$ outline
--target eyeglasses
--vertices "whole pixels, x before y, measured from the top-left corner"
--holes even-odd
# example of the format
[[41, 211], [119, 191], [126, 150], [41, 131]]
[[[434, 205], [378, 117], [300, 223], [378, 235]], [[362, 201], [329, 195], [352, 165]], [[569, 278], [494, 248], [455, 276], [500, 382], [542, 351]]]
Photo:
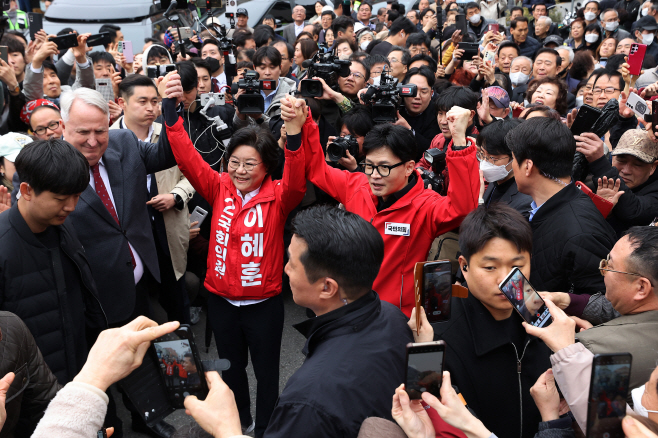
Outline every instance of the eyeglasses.
[[606, 272], [612, 272], [621, 273], [629, 275], [632, 275], [640, 277], [645, 277], [640, 274], [614, 270], [608, 268], [610, 256], [610, 254], [608, 254], [606, 259], [601, 260], [599, 265], [599, 269], [601, 273], [602, 277], [603, 275], [604, 277]]
[[425, 55], [426, 55], [429, 53], [427, 49], [424, 49], [410, 48], [410, 53], [414, 54], [418, 54], [419, 53]]
[[391, 169], [398, 167], [404, 164], [406, 162], [401, 162], [394, 165], [375, 165], [368, 163], [363, 162], [359, 164], [364, 167], [364, 173], [367, 175], [372, 175], [375, 169], [381, 177], [389, 177]]
[[592, 91], [594, 95], [598, 95], [602, 93], [607, 94], [612, 94], [616, 91], [620, 91], [622, 90], [617, 88], [611, 87], [607, 87], [603, 89], [596, 87], [598, 88], [594, 88]]
[[47, 129], [53, 131], [59, 127], [60, 123], [60, 121], [54, 121], [50, 123], [49, 123], [47, 127], [37, 127], [33, 132], [38, 135], [42, 135], [46, 133]]
[[390, 58], [389, 61], [389, 63], [394, 63], [401, 62], [396, 58]]
[[253, 162], [247, 163], [241, 163], [240, 161], [231, 159], [230, 161], [229, 159], [228, 166], [232, 169], [237, 171], [240, 167], [241, 164], [245, 170], [245, 171], [250, 172], [259, 164], [263, 163], [262, 162], [254, 163]]
[[[485, 161], [490, 163], [491, 164], [496, 165], [496, 162], [507, 159], [507, 160], [512, 160], [508, 157], [500, 158], [495, 158], [490, 156], [486, 156], [483, 151], [479, 150], [476, 155], [477, 158], [479, 162]], [[509, 161], [505, 164], [509, 164]]]
[[358, 72], [351, 72], [350, 75], [354, 77], [356, 79], [365, 79], [365, 76], [362, 74]]

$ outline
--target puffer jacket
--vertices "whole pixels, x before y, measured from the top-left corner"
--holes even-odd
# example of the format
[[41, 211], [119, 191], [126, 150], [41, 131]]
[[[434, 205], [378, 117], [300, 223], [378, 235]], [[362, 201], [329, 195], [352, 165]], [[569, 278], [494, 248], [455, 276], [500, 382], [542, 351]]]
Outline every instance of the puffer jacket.
[[614, 230], [605, 220], [589, 197], [576, 188], [574, 184], [569, 184], [543, 204], [535, 214], [530, 223], [533, 233], [533, 249], [530, 281], [536, 290], [555, 292], [567, 292], [592, 295], [606, 288], [598, 267], [601, 259], [605, 259], [616, 241]]
[[49, 403], [55, 396], [60, 387], [55, 377], [46, 364], [38, 348], [32, 335], [22, 320], [17, 316], [9, 312], [0, 311], [0, 378], [13, 371], [16, 376], [7, 394], [5, 407], [7, 418], [0, 434], [0, 438], [15, 438], [29, 437], [44, 413]]
[[[71, 381], [84, 365], [88, 352], [85, 329], [100, 330], [107, 328], [107, 321], [99, 300], [93, 276], [82, 245], [75, 235], [69, 218], [62, 226], [57, 226], [59, 238], [59, 248], [53, 249], [46, 248], [33, 234], [15, 204], [10, 210], [0, 215], [0, 309], [15, 313], [23, 320], [34, 337], [46, 363], [62, 384]], [[63, 257], [68, 257], [79, 273], [79, 295], [75, 295], [66, 283]]]

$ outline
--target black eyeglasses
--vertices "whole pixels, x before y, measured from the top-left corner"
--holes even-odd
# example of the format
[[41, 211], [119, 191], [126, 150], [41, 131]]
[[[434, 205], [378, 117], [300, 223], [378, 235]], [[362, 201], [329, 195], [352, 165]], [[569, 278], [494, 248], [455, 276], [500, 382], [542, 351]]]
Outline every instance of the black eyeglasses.
[[401, 162], [394, 165], [375, 165], [368, 163], [363, 162], [359, 164], [364, 167], [364, 173], [367, 175], [372, 175], [375, 169], [377, 170], [378, 174], [382, 177], [386, 177], [390, 175], [390, 170], [405, 164], [405, 162]]
[[50, 123], [49, 123], [47, 127], [38, 127], [34, 130], [34, 134], [41, 135], [45, 134], [48, 129], [52, 131], [53, 131], [59, 127], [60, 123], [60, 121], [54, 121]]

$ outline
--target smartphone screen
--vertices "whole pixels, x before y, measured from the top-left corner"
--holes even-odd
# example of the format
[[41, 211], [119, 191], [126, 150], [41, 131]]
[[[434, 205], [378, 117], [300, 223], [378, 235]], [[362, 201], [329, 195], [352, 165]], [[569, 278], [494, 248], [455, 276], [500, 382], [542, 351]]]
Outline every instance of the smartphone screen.
[[450, 319], [450, 308], [452, 293], [452, 269], [449, 261], [441, 261], [437, 262], [426, 263], [423, 267], [423, 271], [422, 298], [421, 302], [424, 308], [429, 322], [442, 322]]
[[416, 343], [407, 344], [407, 363], [405, 381], [405, 389], [411, 399], [421, 399], [422, 392], [429, 392], [437, 397], [441, 397], [439, 392], [441, 385], [444, 365], [445, 341], [434, 341], [436, 342]]
[[182, 408], [185, 397], [189, 395], [195, 395], [200, 399], [205, 398], [208, 390], [201, 361], [194, 342], [193, 335], [188, 326], [182, 325], [179, 329], [154, 341], [153, 345], [159, 366], [160, 371], [165, 383], [165, 388], [174, 406]]
[[628, 394], [632, 357], [630, 353], [622, 353], [618, 354], [597, 354], [593, 360], [588, 405], [587, 438], [621, 438], [625, 436], [621, 426], [621, 420], [626, 414], [626, 401]]
[[550, 313], [543, 300], [518, 268], [514, 268], [507, 277], [500, 285], [499, 288], [511, 303], [516, 310], [528, 324], [538, 327], [545, 327], [551, 324], [552, 320]]

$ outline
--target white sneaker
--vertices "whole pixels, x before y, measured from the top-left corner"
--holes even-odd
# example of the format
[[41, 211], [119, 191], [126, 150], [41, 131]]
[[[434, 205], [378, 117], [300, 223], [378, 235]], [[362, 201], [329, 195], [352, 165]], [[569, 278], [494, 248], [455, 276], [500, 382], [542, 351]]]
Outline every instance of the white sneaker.
[[248, 427], [246, 428], [242, 427], [242, 431], [243, 435], [245, 435], [254, 431], [255, 427], [255, 421], [252, 421], [252, 424]]

